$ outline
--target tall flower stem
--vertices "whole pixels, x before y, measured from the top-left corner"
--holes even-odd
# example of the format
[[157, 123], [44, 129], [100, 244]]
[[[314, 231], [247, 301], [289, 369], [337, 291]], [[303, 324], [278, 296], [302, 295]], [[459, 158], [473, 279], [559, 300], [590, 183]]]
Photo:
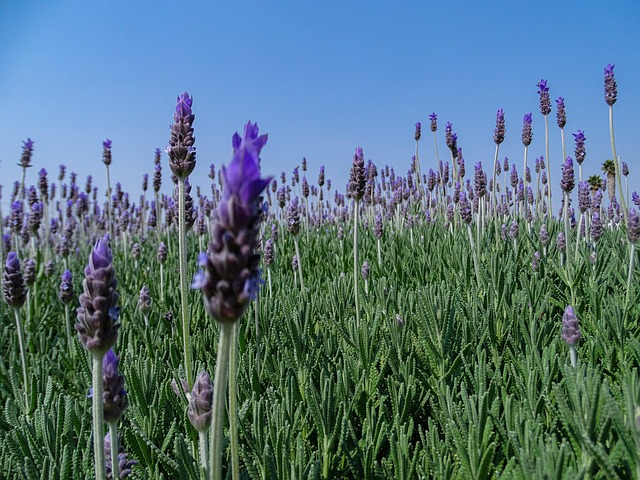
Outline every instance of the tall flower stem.
[[472, 230], [470, 224], [467, 224], [467, 228], [469, 237], [473, 260], [475, 273], [478, 286], [480, 285], [480, 277], [478, 261], [478, 255], [473, 237]]
[[610, 140], [613, 158], [615, 169], [615, 174], [619, 192], [621, 208], [623, 212], [625, 222], [625, 226], [628, 221], [628, 213], [623, 188], [622, 190], [621, 175], [621, 169], [619, 163], [619, 159], [616, 152], [614, 133], [613, 118], [613, 107], [611, 104], [609, 107], [609, 118]]
[[354, 294], [355, 298], [356, 320], [356, 325], [359, 326], [360, 324], [359, 297], [358, 299], [358, 245], [357, 240], [358, 222], [359, 204], [359, 200], [356, 199], [354, 203], [354, 243], [353, 247], [354, 255]]
[[[493, 177], [492, 186], [491, 197], [493, 209], [495, 210], [497, 206], [497, 175], [496, 168], [498, 160], [499, 152], [499, 143], [496, 143], [496, 147], [494, 156], [493, 169]], [[496, 221], [494, 222], [496, 238], [499, 236], [499, 229], [498, 222]]]
[[627, 290], [625, 300], [625, 308], [628, 307], [631, 289], [632, 287], [632, 281], [634, 268], [635, 252], [635, 243], [631, 243], [630, 252], [630, 260], [627, 281]]
[[206, 480], [208, 480], [210, 476], [209, 460], [208, 455], [209, 455], [208, 442], [208, 433], [205, 429], [204, 431], [198, 431], [199, 439], [199, 446], [200, 462], [202, 470], [201, 476]]
[[233, 326], [230, 350], [229, 367], [229, 419], [231, 443], [231, 456], [232, 476], [233, 480], [240, 480], [239, 455], [238, 416], [238, 394], [237, 383], [238, 361], [238, 326], [236, 321]]
[[220, 325], [220, 331], [214, 385], [213, 401], [209, 448], [209, 459], [211, 466], [209, 480], [221, 480], [223, 427], [225, 404], [225, 396], [227, 384], [227, 377], [229, 362], [230, 347], [233, 335], [233, 324], [229, 322], [222, 322]]
[[[104, 445], [104, 428], [103, 405], [103, 358], [104, 354], [98, 354], [94, 353], [92, 356], [92, 385], [93, 389], [92, 398], [93, 428], [94, 450], [95, 476], [96, 480], [106, 480]], [[112, 437], [112, 446], [114, 440]]]
[[[565, 239], [568, 245], [570, 245], [569, 234], [569, 218], [568, 214], [569, 210], [569, 193], [564, 191], [564, 200], [563, 211], [564, 227]], [[566, 252], [566, 265], [567, 271], [569, 268], [569, 258], [570, 260], [569, 248], [567, 248]]]
[[[549, 151], [549, 136], [548, 119], [548, 115], [544, 115], [545, 123], [545, 150], [547, 170], [547, 180], [549, 187], [551, 184], [550, 168]], [[553, 189], [549, 188], [547, 190], [548, 203], [548, 207], [547, 211], [550, 218], [551, 218], [553, 209], [551, 201], [552, 197], [551, 190]], [[526, 172], [523, 173], [526, 175]]]
[[185, 201], [185, 178], [179, 178], [179, 197], [178, 201], [179, 213], [179, 233], [178, 237], [179, 243], [179, 260], [180, 282], [181, 311], [182, 321], [182, 332], [186, 379], [190, 388], [193, 384], [192, 361], [190, 339], [190, 318], [188, 310], [188, 289], [186, 251]]
[[[522, 176], [524, 188], [524, 196], [523, 200], [524, 210], [523, 208], [524, 213], [523, 215], [526, 219], [528, 206], [527, 191], [527, 165], [528, 149], [528, 145], [524, 145], [524, 163]], [[528, 230], [530, 231], [529, 221], [527, 222]]]
[[117, 421], [112, 421], [114, 422], [109, 422], [110, 442], [111, 468], [111, 478], [116, 479], [120, 478], [119, 463], [118, 457], [119, 449], [119, 445], [118, 430]]
[[67, 334], [68, 346], [69, 355], [72, 355], [73, 351], [73, 342], [72, 335], [71, 324], [69, 316], [69, 305], [65, 303], [65, 322]]
[[28, 380], [27, 369], [27, 364], [25, 347], [24, 330], [20, 312], [19, 308], [14, 308], [18, 337], [21, 361], [22, 365], [23, 376], [25, 396], [25, 411], [29, 411], [29, 403], [31, 395], [31, 391], [30, 384]]
[[109, 166], [110, 165], [106, 165], [107, 181], [107, 193], [106, 191], [107, 199], [107, 211], [108, 223], [107, 230], [109, 233], [111, 238], [113, 238], [113, 223], [114, 219], [112, 218], [111, 199], [110, 173]]
[[301, 291], [304, 293], [305, 290], [303, 278], [302, 263], [299, 250], [299, 246], [297, 236], [294, 236], [294, 243], [298, 264], [298, 271], [300, 279]]

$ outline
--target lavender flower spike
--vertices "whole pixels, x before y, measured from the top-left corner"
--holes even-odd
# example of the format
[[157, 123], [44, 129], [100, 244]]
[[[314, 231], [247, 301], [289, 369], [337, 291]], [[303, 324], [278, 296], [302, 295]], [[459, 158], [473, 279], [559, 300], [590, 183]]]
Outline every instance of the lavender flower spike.
[[497, 111], [496, 118], [496, 126], [494, 132], [494, 141], [496, 145], [500, 145], [504, 141], [506, 129], [505, 124], [505, 118], [503, 109], [502, 108]]
[[581, 337], [581, 333], [578, 324], [578, 319], [572, 306], [567, 306], [565, 309], [562, 320], [562, 338], [565, 343], [571, 347], [573, 347], [577, 344]]
[[614, 76], [614, 69], [615, 65], [609, 64], [604, 68], [604, 80], [605, 100], [608, 105], [612, 106], [616, 103], [617, 99], [617, 83]]
[[167, 151], [169, 158], [169, 165], [173, 173], [178, 177], [183, 179], [190, 175], [195, 167], [196, 161], [195, 138], [193, 132], [193, 124], [195, 116], [192, 112], [192, 99], [186, 91], [177, 98], [177, 103], [174, 115], [174, 122], [171, 128], [171, 132], [169, 144]]
[[103, 400], [104, 422], [111, 423], [117, 421], [122, 415], [123, 411], [127, 408], [128, 404], [127, 392], [124, 388], [124, 378], [118, 370], [119, 359], [110, 348], [103, 359]]
[[547, 80], [541, 79], [537, 85], [539, 89], [538, 93], [540, 96], [540, 110], [542, 114], [546, 116], [551, 112], [551, 104], [550, 100], [549, 89], [547, 85]]
[[5, 265], [5, 270], [3, 276], [3, 294], [8, 305], [14, 308], [21, 308], [25, 302], [27, 292], [24, 281], [23, 275], [20, 269], [20, 264], [17, 253], [13, 252], [9, 252]]
[[194, 384], [189, 401], [188, 412], [188, 417], [194, 428], [200, 432], [208, 429], [211, 423], [213, 396], [213, 386], [209, 374], [205, 371], [201, 371], [198, 375]]
[[32, 166], [31, 163], [31, 157], [32, 159], [34, 141], [29, 138], [25, 141], [23, 141], [22, 154], [21, 153], [20, 163], [17, 165], [24, 168], [28, 168]]
[[238, 320], [251, 299], [255, 297], [259, 284], [259, 265], [260, 255], [256, 253], [258, 229], [261, 216], [259, 201], [261, 193], [273, 177], [261, 178], [259, 164], [259, 154], [267, 139], [266, 135], [258, 136], [258, 126], [249, 122], [245, 128], [244, 139], [236, 134], [233, 138], [234, 155], [228, 167], [222, 166], [223, 194], [215, 215], [217, 220], [207, 254], [200, 257], [200, 265], [205, 268], [194, 279], [194, 286], [202, 288], [206, 311], [219, 322], [232, 323]]
[[523, 120], [522, 141], [523, 145], [528, 146], [532, 143], [532, 113], [524, 114]]
[[85, 279], [83, 283], [84, 292], [79, 296], [80, 306], [77, 310], [77, 320], [75, 327], [81, 342], [88, 351], [95, 355], [104, 355], [112, 346], [115, 342], [120, 324], [118, 323], [119, 311], [117, 304], [119, 296], [116, 290], [117, 284], [112, 264], [112, 255], [109, 246], [109, 236], [105, 234], [105, 237], [97, 242], [89, 257], [89, 263], [85, 270]]

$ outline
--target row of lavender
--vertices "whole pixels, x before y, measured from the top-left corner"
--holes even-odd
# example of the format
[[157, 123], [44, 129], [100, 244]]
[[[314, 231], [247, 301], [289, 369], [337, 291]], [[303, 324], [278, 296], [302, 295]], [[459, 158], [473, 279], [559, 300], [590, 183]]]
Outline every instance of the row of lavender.
[[[222, 431], [227, 371], [229, 375], [231, 458], [234, 478], [240, 478], [236, 419], [237, 395], [234, 384], [237, 373], [237, 322], [251, 300], [256, 300], [259, 284], [258, 238], [271, 237], [264, 242], [265, 267], [269, 270], [279, 237], [287, 229], [294, 239], [296, 272], [304, 296], [303, 266], [297, 235], [326, 224], [337, 225], [337, 235], [341, 241], [346, 227], [353, 229], [353, 275], [356, 325], [360, 325], [358, 238], [359, 223], [372, 227], [377, 240], [379, 264], [384, 223], [397, 234], [417, 223], [438, 223], [453, 231], [461, 228], [468, 231], [478, 286], [483, 282], [478, 269], [481, 236], [493, 234], [511, 238], [517, 247], [519, 225], [538, 231], [543, 250], [549, 243], [551, 191], [543, 159], [536, 159], [536, 192], [534, 196], [526, 154], [531, 141], [531, 113], [525, 116], [522, 141], [525, 148], [524, 178], [519, 178], [512, 164], [510, 178], [501, 182], [501, 163], [497, 159], [505, 134], [504, 114], [499, 110], [495, 133], [496, 153], [491, 181], [478, 162], [473, 181], [465, 180], [465, 162], [450, 123], [445, 130], [454, 173], [449, 179], [449, 163], [439, 160], [436, 146], [437, 169], [422, 175], [418, 154], [421, 126], [416, 124], [416, 156], [406, 177], [396, 176], [392, 168], [378, 169], [371, 162], [365, 166], [363, 149], [357, 148], [345, 196], [335, 191], [333, 205], [323, 197], [331, 191], [331, 181], [325, 181], [322, 167], [316, 185], [308, 184], [306, 161], [302, 166], [302, 182], [296, 167], [289, 186], [283, 172], [279, 188], [276, 180], [261, 177], [259, 154], [267, 139], [249, 122], [242, 137], [236, 134], [233, 139], [234, 157], [229, 167], [218, 172], [219, 187], [212, 183], [212, 197], [197, 194], [199, 207], [195, 209], [188, 178], [195, 168], [192, 101], [186, 93], [179, 97], [168, 152], [177, 198], [161, 196], [161, 154], [157, 152], [153, 187], [155, 198], [149, 205], [145, 198], [149, 178], [143, 180], [143, 195], [138, 208], [118, 186], [103, 206], [89, 178], [83, 193], [72, 174], [70, 185], [47, 183], [47, 172], [41, 169], [38, 187], [25, 188], [26, 169], [31, 165], [33, 141], [25, 141], [21, 162], [25, 173], [14, 189], [10, 214], [3, 223], [3, 255], [7, 255], [3, 288], [8, 305], [14, 308], [24, 376], [25, 410], [29, 412], [29, 384], [20, 308], [29, 299], [23, 281], [32, 286], [38, 258], [47, 277], [53, 271], [52, 254], [54, 250], [66, 260], [74, 246], [109, 234], [134, 262], [141, 246], [134, 242], [156, 239], [161, 264], [173, 230], [177, 230], [180, 274], [182, 365], [191, 421], [200, 434], [200, 462], [205, 476], [217, 479], [221, 471]], [[118, 360], [111, 349], [117, 338], [119, 311], [109, 238], [98, 240], [85, 273], [84, 292], [80, 297], [76, 330], [93, 360], [94, 453], [97, 478], [105, 478], [104, 464], [117, 475], [126, 475], [133, 464], [122, 453], [118, 462], [117, 422], [127, 404], [122, 375], [117, 374]], [[576, 228], [569, 197], [575, 185], [572, 159], [564, 161], [562, 179], [564, 232], [559, 233], [557, 241], [569, 284], [577, 273], [573, 268], [582, 247], [593, 253], [604, 228], [625, 227], [630, 243], [630, 261], [627, 288], [627, 304], [632, 286], [634, 249], [640, 232], [635, 209], [627, 210], [618, 172], [629, 170], [618, 166], [612, 128], [613, 167], [606, 165], [610, 205], [605, 214], [602, 205], [602, 183], [594, 178], [579, 184], [578, 198], [580, 217]], [[187, 237], [194, 224], [200, 247], [211, 238], [207, 253], [197, 260], [204, 269], [194, 277], [192, 287], [202, 289], [207, 312], [221, 324], [214, 388], [205, 372], [194, 379], [190, 341], [191, 308], [187, 300], [188, 274]], [[569, 305], [565, 311], [563, 337], [570, 346], [572, 365], [576, 364], [575, 345], [580, 337], [575, 314]], [[611, 111], [617, 95], [612, 65], [605, 68], [605, 97]], [[73, 300], [71, 272], [65, 268], [59, 294], [66, 304]], [[546, 138], [550, 105], [546, 82], [539, 83]], [[112, 460], [104, 462], [103, 421], [109, 423]], [[579, 131], [576, 135], [576, 158], [580, 164], [585, 157], [584, 135]], [[108, 169], [111, 162], [111, 142], [105, 140], [103, 160]], [[564, 102], [558, 99], [558, 126], [564, 128]], [[566, 243], [575, 238], [575, 261], [571, 262]], [[24, 277], [20, 270], [18, 255], [26, 256]], [[612, 180], [617, 178], [620, 204], [616, 201]], [[143, 288], [140, 305], [144, 308], [150, 302]], [[438, 120], [431, 114], [431, 129], [435, 136]], [[534, 271], [541, 255], [537, 251], [532, 258]], [[63, 182], [65, 173], [62, 166], [58, 181]], [[572, 287], [571, 304], [577, 301]], [[266, 187], [266, 204], [261, 200]], [[504, 163], [505, 177], [510, 163]], [[215, 181], [213, 166], [209, 177]], [[271, 229], [262, 228], [271, 221]]]

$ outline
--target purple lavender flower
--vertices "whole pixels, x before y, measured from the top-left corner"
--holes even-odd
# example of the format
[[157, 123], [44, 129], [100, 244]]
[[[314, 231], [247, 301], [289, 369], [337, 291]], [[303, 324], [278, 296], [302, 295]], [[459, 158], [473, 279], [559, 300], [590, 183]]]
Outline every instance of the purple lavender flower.
[[627, 176], [629, 175], [629, 169], [628, 164], [624, 161], [623, 160], [621, 169], [622, 171], [622, 175], [626, 177]]
[[20, 269], [20, 264], [17, 253], [13, 252], [9, 252], [5, 265], [5, 268], [3, 276], [3, 291], [4, 297], [8, 305], [14, 308], [21, 308], [25, 302], [27, 291], [26, 289], [23, 275]]
[[169, 156], [169, 165], [174, 175], [179, 178], [183, 179], [190, 175], [194, 169], [196, 164], [196, 150], [194, 146], [195, 141], [193, 125], [195, 116], [192, 112], [192, 99], [187, 92], [178, 96], [170, 138], [169, 145], [167, 152]]
[[540, 96], [540, 110], [543, 116], [547, 116], [551, 111], [551, 103], [550, 99], [549, 90], [546, 80], [541, 79], [537, 85], [539, 89], [538, 93]]
[[436, 132], [437, 130], [437, 116], [435, 112], [433, 112], [429, 115], [430, 123], [430, 129], [432, 132]]
[[494, 141], [496, 145], [500, 145], [504, 141], [506, 129], [505, 124], [505, 118], [503, 109], [502, 108], [497, 111], [496, 118], [496, 124], [494, 132]]
[[585, 213], [590, 206], [591, 199], [589, 185], [587, 181], [583, 181], [578, 183], [578, 201], [579, 209], [581, 213]]
[[577, 164], [581, 164], [584, 160], [586, 155], [585, 142], [586, 138], [584, 134], [585, 133], [578, 129], [577, 133], [572, 134], [574, 138], [575, 142], [575, 156]]
[[164, 264], [166, 262], [168, 253], [167, 248], [164, 242], [160, 242], [157, 252], [157, 258], [160, 264]]
[[138, 308], [143, 315], [147, 315], [151, 308], [151, 298], [150, 291], [147, 285], [143, 285], [140, 291], [139, 295], [138, 304]]
[[[103, 143], [103, 163], [107, 166], [109, 166], [112, 162], [112, 152], [111, 150], [112, 146], [112, 142], [110, 139], [106, 139]], [[61, 172], [62, 170], [62, 165], [61, 167]]]
[[190, 396], [188, 408], [188, 417], [194, 428], [200, 432], [205, 431], [209, 428], [211, 421], [213, 398], [213, 386], [209, 374], [205, 371], [201, 371], [198, 375], [195, 382]]
[[27, 258], [24, 263], [24, 276], [23, 274], [24, 281], [27, 287], [30, 288], [35, 284], [36, 278], [36, 264], [33, 259]]
[[260, 283], [259, 256], [256, 252], [261, 214], [260, 195], [273, 177], [260, 178], [260, 152], [267, 140], [267, 135], [258, 136], [258, 125], [247, 122], [243, 138], [236, 133], [233, 137], [233, 157], [228, 167], [222, 167], [222, 174], [224, 187], [222, 197], [215, 213], [216, 222], [207, 254], [200, 257], [200, 265], [205, 269], [195, 276], [193, 286], [202, 289], [206, 311], [219, 322], [235, 322], [240, 318], [251, 299], [255, 298]]
[[540, 254], [537, 250], [536, 252], [534, 252], [532, 259], [532, 270], [535, 272], [537, 272], [539, 268], [540, 258]]
[[532, 141], [532, 113], [528, 113], [524, 115], [523, 119], [522, 142], [524, 146], [529, 146]]
[[287, 214], [287, 227], [290, 233], [294, 236], [298, 235], [300, 228], [300, 221], [299, 210], [298, 197], [295, 197], [289, 206]]
[[560, 182], [560, 186], [563, 192], [570, 193], [573, 189], [575, 185], [574, 169], [573, 164], [573, 160], [568, 156], [563, 164], [562, 171], [562, 177]]
[[79, 298], [80, 306], [77, 310], [77, 320], [75, 327], [81, 342], [87, 350], [93, 354], [102, 355], [106, 353], [115, 342], [120, 324], [118, 323], [119, 311], [117, 304], [119, 296], [116, 291], [117, 283], [112, 264], [112, 255], [109, 246], [109, 237], [107, 234], [103, 239], [99, 239], [89, 257], [89, 262], [85, 270], [85, 278], [83, 282], [83, 292]]
[[264, 252], [264, 262], [267, 267], [271, 266], [275, 258], [275, 252], [273, 240], [271, 239], [272, 238], [268, 239], [265, 245]]
[[559, 232], [557, 238], [557, 245], [558, 249], [562, 252], [565, 252], [566, 248], [566, 240], [565, 236], [563, 232]]
[[361, 147], [357, 147], [355, 152], [351, 169], [348, 188], [350, 197], [356, 200], [360, 200], [363, 196], [365, 192], [365, 184], [366, 180], [364, 162], [364, 155]]
[[519, 234], [519, 227], [518, 223], [514, 220], [513, 220], [509, 229], [509, 237], [513, 240], [517, 239]]
[[18, 165], [26, 169], [32, 166], [31, 161], [32, 158], [34, 141], [29, 138], [25, 141], [23, 141], [22, 151], [20, 161]]
[[421, 124], [420, 122], [416, 122], [415, 127], [415, 135], [414, 137], [416, 141], [419, 141], [421, 137]]
[[483, 171], [481, 162], [477, 162], [475, 165], [475, 169], [474, 182], [475, 193], [480, 197], [484, 196], [486, 194], [487, 182], [487, 177], [485, 172]]
[[564, 342], [571, 347], [575, 346], [581, 338], [581, 333], [579, 327], [579, 322], [572, 306], [567, 306], [565, 309], [562, 320], [562, 330], [561, 335]]
[[366, 261], [365, 261], [362, 266], [361, 270], [361, 274], [364, 280], [367, 280], [370, 272], [370, 266], [368, 262]]
[[[128, 455], [125, 451], [123, 446], [120, 444], [117, 457], [119, 469], [119, 479], [122, 480], [127, 478], [131, 473], [132, 467], [138, 463], [137, 461], [128, 459]], [[106, 473], [108, 478], [112, 477], [111, 443], [111, 437], [109, 431], [104, 438], [105, 466]]]
[[542, 224], [540, 230], [539, 235], [539, 239], [542, 246], [544, 246], [548, 245], [550, 238], [545, 224]]
[[633, 192], [632, 193], [632, 200], [636, 206], [640, 208], [640, 195], [635, 191]]
[[557, 107], [557, 111], [556, 115], [557, 123], [559, 128], [564, 128], [566, 124], [566, 110], [564, 101], [564, 97], [559, 97], [556, 101]]
[[468, 225], [471, 223], [472, 219], [471, 205], [470, 204], [465, 193], [461, 191], [458, 204], [460, 216], [462, 221]]
[[604, 68], [604, 80], [605, 100], [608, 105], [612, 106], [616, 103], [617, 99], [617, 83], [614, 76], [614, 69], [615, 65], [609, 64]]
[[110, 423], [118, 420], [128, 405], [128, 399], [126, 390], [124, 388], [124, 378], [118, 370], [119, 360], [111, 348], [103, 357], [103, 405], [104, 421]]

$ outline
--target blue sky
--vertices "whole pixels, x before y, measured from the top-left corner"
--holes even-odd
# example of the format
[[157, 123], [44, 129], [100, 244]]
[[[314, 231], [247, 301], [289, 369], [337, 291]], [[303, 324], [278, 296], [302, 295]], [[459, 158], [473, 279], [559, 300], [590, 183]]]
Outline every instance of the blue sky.
[[[635, 1], [535, 2], [373, 2], [353, 1], [293, 2], [35, 1], [0, 2], [0, 183], [4, 184], [3, 204], [20, 171], [16, 165], [24, 138], [35, 139], [34, 167], [28, 173], [27, 183], [36, 183], [38, 170], [44, 166], [55, 179], [61, 162], [78, 174], [81, 184], [89, 174], [103, 191], [102, 140], [113, 140], [112, 178], [138, 198], [143, 172], [152, 173], [154, 148], [166, 148], [176, 96], [185, 90], [193, 95], [198, 163], [191, 183], [208, 186], [208, 165], [227, 163], [231, 154], [231, 135], [251, 118], [270, 136], [262, 155], [263, 172], [276, 175], [308, 158], [310, 181], [315, 181], [320, 164], [326, 166], [327, 174], [339, 188], [345, 184], [355, 146], [363, 146], [366, 158], [406, 174], [414, 148], [414, 122], [422, 121], [428, 133], [428, 114], [435, 110], [439, 118], [439, 147], [444, 152], [444, 123], [451, 120], [463, 148], [468, 173], [477, 160], [489, 169], [495, 148], [492, 140], [496, 109], [505, 109], [508, 133], [500, 152], [521, 168], [522, 156], [521, 133], [523, 113], [534, 112], [534, 138], [529, 161], [544, 153], [543, 119], [539, 112], [536, 83], [542, 78], [548, 80], [552, 101], [562, 95], [567, 103], [569, 152], [573, 151], [571, 133], [581, 128], [588, 135], [585, 174], [599, 173], [602, 161], [610, 156], [607, 106], [603, 99], [603, 67], [613, 62], [620, 94], [615, 109], [617, 152], [631, 165], [630, 189], [640, 189], [637, 136], [637, 113], [640, 109], [640, 7]], [[553, 101], [551, 140], [552, 184], [556, 191], [562, 157]], [[431, 135], [424, 135], [420, 146], [423, 170], [435, 165]], [[164, 191], [170, 182], [164, 156]]]

